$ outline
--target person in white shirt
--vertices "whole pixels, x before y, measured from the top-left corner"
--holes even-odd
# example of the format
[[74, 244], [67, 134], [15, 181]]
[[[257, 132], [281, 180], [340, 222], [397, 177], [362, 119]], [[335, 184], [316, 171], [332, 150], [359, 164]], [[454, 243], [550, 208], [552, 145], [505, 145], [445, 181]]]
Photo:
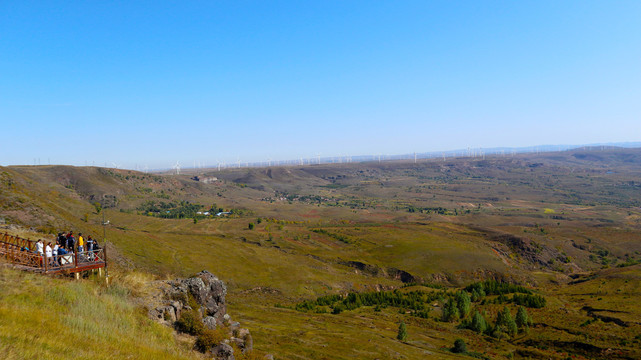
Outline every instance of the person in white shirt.
[[43, 254], [43, 248], [44, 244], [43, 244], [42, 240], [38, 240], [36, 244], [36, 251], [41, 257]]
[[52, 249], [51, 244], [52, 243], [48, 242], [45, 249], [45, 257], [48, 265], [51, 266], [52, 264], [51, 259], [52, 261]]
[[53, 264], [54, 266], [58, 266], [59, 265], [58, 258], [58, 253], [59, 245], [60, 244], [56, 243], [55, 244], [53, 247]]

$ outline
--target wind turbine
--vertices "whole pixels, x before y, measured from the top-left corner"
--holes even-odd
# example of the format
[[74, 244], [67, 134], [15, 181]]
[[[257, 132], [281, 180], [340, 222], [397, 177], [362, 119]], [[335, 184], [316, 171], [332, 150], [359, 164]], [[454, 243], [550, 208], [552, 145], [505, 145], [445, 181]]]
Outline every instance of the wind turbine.
[[180, 165], [178, 160], [174, 166], [175, 171], [176, 169], [176, 175], [180, 175]]
[[115, 169], [119, 169], [120, 165], [115, 163], [116, 162], [112, 162], [112, 166], [113, 165]]

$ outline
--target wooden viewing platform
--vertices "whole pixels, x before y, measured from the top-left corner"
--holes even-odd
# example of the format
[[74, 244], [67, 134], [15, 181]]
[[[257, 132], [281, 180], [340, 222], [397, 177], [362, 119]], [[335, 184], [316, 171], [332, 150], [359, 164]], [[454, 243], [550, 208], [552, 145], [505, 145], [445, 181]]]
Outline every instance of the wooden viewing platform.
[[79, 252], [75, 249], [67, 254], [45, 258], [44, 254], [38, 254], [35, 250], [37, 241], [22, 238], [5, 233], [0, 236], [0, 258], [4, 258], [6, 262], [24, 270], [48, 274], [62, 274], [78, 273], [89, 270], [98, 269], [100, 270], [105, 267], [107, 263], [106, 254], [106, 248], [101, 248], [96, 250]]

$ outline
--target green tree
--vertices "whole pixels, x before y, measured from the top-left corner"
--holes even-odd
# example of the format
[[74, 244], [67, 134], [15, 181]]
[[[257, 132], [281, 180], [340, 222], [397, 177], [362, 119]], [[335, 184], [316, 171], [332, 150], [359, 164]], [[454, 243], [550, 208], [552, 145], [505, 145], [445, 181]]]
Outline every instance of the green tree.
[[460, 316], [459, 310], [455, 300], [450, 298], [445, 305], [443, 309], [442, 316], [442, 321], [447, 322], [458, 320]]
[[457, 353], [466, 353], [467, 351], [467, 349], [465, 341], [462, 339], [456, 339], [454, 343], [454, 347], [452, 348], [452, 352]]
[[487, 323], [485, 319], [482, 314], [481, 314], [477, 311], [475, 311], [474, 315], [473, 315], [471, 324], [470, 325], [471, 329], [481, 334], [485, 333], [487, 330]]
[[471, 305], [471, 301], [470, 297], [466, 291], [459, 291], [456, 295], [456, 299], [457, 305], [461, 318], [465, 317], [469, 314]]
[[515, 336], [518, 332], [518, 328], [516, 322], [510, 316], [510, 318], [507, 325], [508, 332], [511, 336]]
[[516, 316], [516, 317], [515, 321], [517, 326], [521, 331], [526, 331], [527, 333], [527, 330], [531, 321], [526, 309], [522, 306], [519, 306]]
[[255, 226], [254, 223], [249, 223], [248, 228], [250, 229], [248, 230], [253, 230]]
[[504, 330], [508, 334], [514, 336], [517, 332], [518, 328], [507, 306], [505, 306], [503, 310], [497, 314], [496, 325], [495, 323], [495, 328], [499, 328]]
[[398, 340], [402, 341], [406, 341], [408, 337], [408, 335], [405, 323], [402, 320], [399, 326], [397, 337]]

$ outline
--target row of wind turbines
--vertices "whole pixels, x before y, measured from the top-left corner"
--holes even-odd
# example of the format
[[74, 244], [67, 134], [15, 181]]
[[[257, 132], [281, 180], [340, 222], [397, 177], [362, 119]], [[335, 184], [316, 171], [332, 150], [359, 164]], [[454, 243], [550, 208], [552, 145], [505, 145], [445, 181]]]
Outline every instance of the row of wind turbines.
[[[241, 162], [240, 158], [236, 162], [228, 163], [224, 161], [217, 161], [216, 166], [211, 166], [205, 165], [198, 161], [194, 161], [193, 169], [205, 168], [208, 169], [215, 168], [219, 171], [225, 169], [247, 167], [298, 166], [337, 163], [346, 163], [370, 161], [378, 161], [378, 162], [394, 160], [409, 160], [416, 163], [420, 160], [439, 160], [446, 161], [447, 158], [468, 158], [481, 160], [485, 160], [487, 155], [491, 155], [501, 157], [513, 157], [518, 153], [534, 153], [538, 154], [542, 152], [555, 151], [565, 151], [574, 148], [589, 150], [598, 149], [602, 151], [608, 148], [614, 148], [605, 146], [585, 147], [557, 146], [559, 147], [550, 149], [551, 148], [542, 149], [538, 147], [522, 148], [518, 149], [514, 148], [496, 148], [487, 150], [482, 148], [476, 148], [468, 147], [467, 149], [443, 152], [433, 152], [419, 153], [415, 152], [403, 155], [386, 155], [382, 154], [372, 155], [366, 155], [354, 157], [347, 155], [321, 157], [321, 153], [317, 153], [312, 157], [300, 157], [294, 160], [274, 160], [269, 157], [266, 161], [258, 162]], [[172, 168], [175, 175], [180, 175], [181, 171], [181, 166], [178, 160]], [[117, 168], [118, 164], [113, 164]]]

